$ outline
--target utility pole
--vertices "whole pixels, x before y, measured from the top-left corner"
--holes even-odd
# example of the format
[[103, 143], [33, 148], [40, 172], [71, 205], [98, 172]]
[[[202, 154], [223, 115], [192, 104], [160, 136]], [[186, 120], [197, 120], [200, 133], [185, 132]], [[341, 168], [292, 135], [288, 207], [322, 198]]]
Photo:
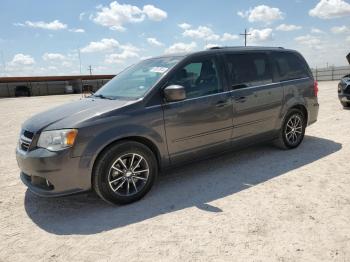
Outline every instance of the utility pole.
[[6, 65], [4, 57], [4, 54], [2, 50], [1, 53], [1, 58], [3, 66], [3, 76], [6, 76]]
[[82, 75], [82, 68], [81, 57], [80, 48], [78, 48], [79, 63], [80, 69], [80, 75]]
[[93, 70], [91, 65], [89, 65], [88, 69], [90, 73], [91, 76], [92, 74], [92, 72]]
[[244, 35], [245, 39], [245, 46], [247, 46], [247, 36], [252, 34], [248, 33], [247, 34], [247, 30], [246, 28], [244, 34], [242, 33], [239, 35]]

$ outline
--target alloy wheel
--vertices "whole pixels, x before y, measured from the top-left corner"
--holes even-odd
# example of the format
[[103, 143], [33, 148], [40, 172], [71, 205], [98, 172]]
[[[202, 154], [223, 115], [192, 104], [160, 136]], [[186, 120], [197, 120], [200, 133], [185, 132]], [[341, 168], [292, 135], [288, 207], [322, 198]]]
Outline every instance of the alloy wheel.
[[114, 193], [120, 196], [131, 196], [136, 194], [142, 190], [145, 186], [148, 180], [149, 174], [149, 166], [145, 158], [138, 154], [134, 153], [130, 153], [119, 157], [112, 165], [109, 171], [108, 182], [111, 189]]
[[303, 123], [301, 117], [297, 114], [295, 114], [291, 116], [288, 121], [285, 128], [285, 137], [289, 144], [290, 143], [292, 145], [296, 144], [299, 142], [303, 135]]

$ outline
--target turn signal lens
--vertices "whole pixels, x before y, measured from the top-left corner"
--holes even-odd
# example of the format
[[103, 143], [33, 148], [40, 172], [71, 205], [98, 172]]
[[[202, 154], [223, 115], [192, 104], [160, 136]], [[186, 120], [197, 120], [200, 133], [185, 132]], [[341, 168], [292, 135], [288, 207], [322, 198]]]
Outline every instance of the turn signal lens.
[[71, 146], [73, 146], [75, 141], [75, 139], [77, 135], [78, 131], [75, 129], [73, 129], [69, 131], [66, 135], [66, 145]]

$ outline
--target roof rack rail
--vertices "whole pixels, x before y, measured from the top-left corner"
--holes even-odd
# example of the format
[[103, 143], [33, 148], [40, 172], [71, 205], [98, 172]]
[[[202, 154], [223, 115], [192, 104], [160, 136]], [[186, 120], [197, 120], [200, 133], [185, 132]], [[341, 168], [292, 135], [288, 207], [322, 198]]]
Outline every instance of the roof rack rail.
[[221, 49], [223, 47], [216, 46], [212, 46], [214, 47], [210, 47], [209, 50]]

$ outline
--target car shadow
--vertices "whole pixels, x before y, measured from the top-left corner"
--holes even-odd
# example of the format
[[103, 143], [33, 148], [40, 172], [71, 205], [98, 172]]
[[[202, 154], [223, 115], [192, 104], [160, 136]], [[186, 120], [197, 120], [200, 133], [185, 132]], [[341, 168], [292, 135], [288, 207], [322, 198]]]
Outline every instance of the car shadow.
[[169, 171], [166, 175], [162, 175], [152, 190], [141, 201], [125, 206], [113, 206], [105, 203], [92, 193], [59, 198], [39, 198], [27, 190], [24, 201], [25, 210], [34, 223], [47, 232], [59, 235], [81, 234], [85, 235], [98, 233], [140, 222], [164, 214], [194, 206], [206, 212], [225, 212], [219, 208], [213, 206], [207, 203], [227, 196], [232, 195], [245, 189], [279, 176], [325, 157], [341, 149], [342, 145], [333, 141], [316, 137], [306, 136], [304, 141], [297, 149], [286, 151], [279, 150], [271, 146], [263, 145], [252, 147], [247, 149], [226, 154], [213, 159], [199, 162]]

